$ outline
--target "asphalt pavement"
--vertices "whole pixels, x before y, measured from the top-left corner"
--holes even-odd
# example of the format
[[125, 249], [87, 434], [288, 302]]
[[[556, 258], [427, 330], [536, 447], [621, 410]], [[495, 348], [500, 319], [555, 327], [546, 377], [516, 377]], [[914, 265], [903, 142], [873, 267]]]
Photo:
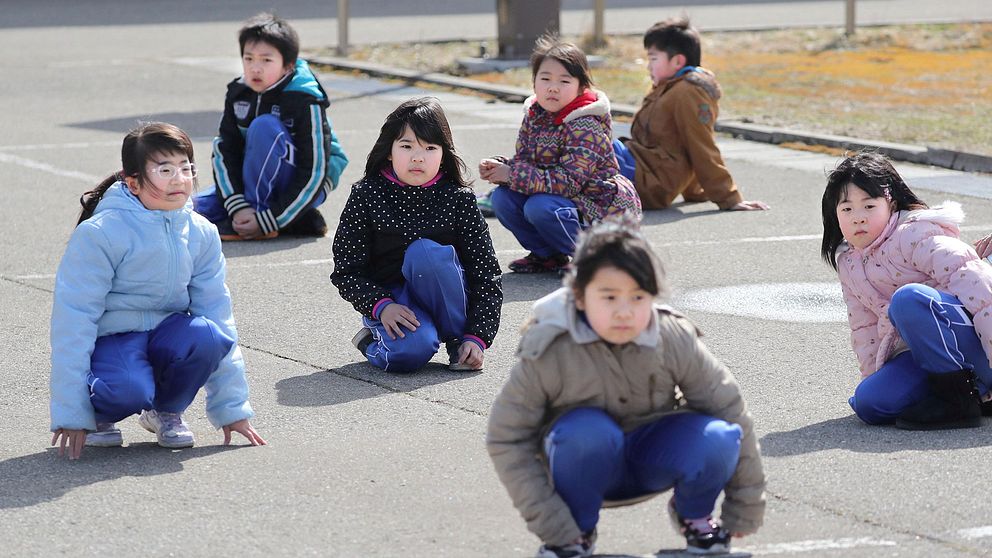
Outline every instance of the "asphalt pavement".
[[[197, 159], [205, 164], [220, 115], [225, 85], [239, 70], [234, 36], [241, 18], [143, 18], [111, 24], [78, 22], [27, 5], [38, 14], [31, 25], [0, 26], [0, 51], [32, 54], [0, 57], [0, 98], [4, 106], [0, 159], [4, 198], [0, 210], [0, 467], [0, 556], [153, 556], [528, 556], [538, 547], [497, 480], [483, 445], [488, 407], [512, 366], [520, 328], [533, 301], [557, 287], [558, 278], [504, 275], [503, 325], [481, 373], [450, 373], [439, 358], [421, 372], [407, 376], [387, 375], [368, 366], [348, 341], [359, 326], [358, 316], [329, 283], [331, 238], [225, 244], [228, 273], [259, 429], [268, 447], [226, 447], [206, 419], [201, 396], [186, 413], [199, 445], [190, 450], [165, 450], [133, 420], [121, 422], [126, 448], [88, 449], [77, 463], [58, 458], [48, 446], [49, 321], [54, 273], [77, 215], [79, 195], [119, 166], [120, 138], [138, 120], [164, 119], [184, 127], [196, 140]], [[645, 213], [644, 231], [667, 263], [675, 306], [683, 308], [704, 332], [707, 345], [735, 372], [754, 415], [768, 477], [768, 512], [761, 532], [736, 542], [737, 555], [855, 556], [985, 556], [992, 537], [992, 504], [985, 483], [992, 424], [973, 430], [922, 433], [862, 425], [845, 404], [859, 378], [834, 272], [819, 260], [819, 201], [832, 157], [723, 138], [719, 144], [746, 198], [769, 202], [769, 212], [723, 213], [704, 203]], [[452, 125], [456, 145], [471, 168], [482, 157], [512, 152], [521, 106], [442, 91], [426, 91], [353, 75], [323, 75], [332, 103], [329, 116], [352, 161], [323, 211], [333, 227], [386, 114], [411, 95], [439, 96]], [[928, 202], [961, 201], [968, 216], [962, 235], [970, 241], [992, 230], [992, 180], [987, 176], [899, 164], [914, 189]], [[603, 512], [598, 550], [604, 555], [641, 556], [682, 544], [668, 526], [662, 497], [646, 504]], [[489, 220], [501, 265], [524, 253], [508, 232]]]

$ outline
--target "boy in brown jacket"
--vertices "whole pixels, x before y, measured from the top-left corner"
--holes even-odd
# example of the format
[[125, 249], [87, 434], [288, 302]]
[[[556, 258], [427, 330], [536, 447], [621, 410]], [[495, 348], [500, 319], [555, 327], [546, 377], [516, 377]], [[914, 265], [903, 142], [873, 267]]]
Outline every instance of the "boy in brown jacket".
[[[755, 532], [762, 523], [765, 505], [763, 469], [751, 417], [734, 377], [703, 345], [694, 326], [680, 314], [653, 301], [666, 290], [660, 266], [644, 237], [628, 226], [605, 220], [583, 235], [565, 286], [537, 302], [516, 354], [519, 360], [491, 409], [486, 445], [498, 474], [530, 530], [543, 541], [538, 558], [572, 558], [592, 555], [601, 507], [636, 503], [674, 487], [668, 512], [692, 555], [728, 553], [731, 537]], [[725, 495], [720, 524], [710, 517], [721, 491]]]
[[714, 130], [721, 90], [713, 73], [700, 67], [701, 47], [698, 33], [685, 17], [668, 19], [653, 25], [644, 35], [644, 46], [647, 51], [648, 69], [654, 86], [635, 115], [631, 130], [631, 139], [614, 140], [614, 148], [623, 173], [633, 180], [644, 210], [668, 208], [680, 193], [687, 202], [711, 201], [724, 210], [763, 210], [769, 207], [764, 202], [744, 200], [725, 165], [715, 141]]

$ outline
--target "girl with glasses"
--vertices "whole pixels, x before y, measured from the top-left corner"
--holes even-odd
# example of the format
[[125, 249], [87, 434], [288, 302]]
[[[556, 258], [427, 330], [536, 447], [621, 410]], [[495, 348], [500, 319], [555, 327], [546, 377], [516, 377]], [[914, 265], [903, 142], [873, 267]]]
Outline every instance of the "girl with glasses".
[[121, 446], [124, 438], [115, 423], [140, 412], [139, 425], [156, 434], [159, 445], [170, 448], [192, 447], [195, 437], [181, 417], [201, 387], [206, 387], [206, 414], [215, 427], [223, 428], [226, 445], [234, 431], [244, 435], [252, 445], [266, 444], [248, 421], [253, 416], [225, 275], [225, 264], [216, 227], [192, 210], [190, 199], [197, 173], [192, 143], [186, 133], [169, 123], [147, 123], [127, 134], [122, 145], [122, 169], [81, 197], [82, 211], [57, 271], [51, 322], [51, 416], [52, 444], [72, 459], [79, 459], [84, 446]]

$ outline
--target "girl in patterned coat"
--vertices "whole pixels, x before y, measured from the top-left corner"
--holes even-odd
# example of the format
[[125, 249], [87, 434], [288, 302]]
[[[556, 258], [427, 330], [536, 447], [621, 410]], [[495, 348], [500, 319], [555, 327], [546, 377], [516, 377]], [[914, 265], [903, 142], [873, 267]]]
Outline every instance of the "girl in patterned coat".
[[521, 273], [553, 272], [563, 269], [574, 251], [576, 238], [581, 229], [609, 215], [628, 213], [639, 219], [641, 212], [640, 200], [632, 183], [621, 174], [611, 143], [610, 102], [604, 93], [593, 89], [586, 56], [577, 46], [546, 37], [539, 40], [531, 58], [535, 94], [525, 101], [525, 116], [518, 135], [515, 156], [509, 160], [500, 157], [482, 160], [479, 165], [480, 178], [499, 185], [489, 196], [493, 211], [501, 223], [510, 230], [529, 254], [509, 264], [511, 271]]
[[821, 252], [823, 258], [838, 271], [849, 316], [852, 343], [863, 378], [849, 402], [858, 417], [870, 424], [895, 423], [897, 427], [918, 430], [978, 427], [992, 388], [992, 268], [980, 259], [972, 247], [958, 239], [963, 213], [958, 203], [946, 202], [941, 207], [929, 208], [910, 189], [885, 157], [876, 153], [860, 153], [846, 158], [830, 174], [822, 202], [824, 230]]
[[498, 330], [502, 300], [500, 271], [486, 221], [477, 207], [475, 196], [465, 180], [465, 165], [454, 149], [449, 124], [436, 98], [421, 98], [404, 102], [388, 116], [368, 158], [364, 177], [354, 185], [339, 222], [333, 243], [334, 270], [330, 278], [344, 299], [362, 314], [363, 326], [351, 341], [372, 365], [390, 372], [408, 373], [425, 365], [445, 342], [451, 370], [481, 370], [485, 354]]

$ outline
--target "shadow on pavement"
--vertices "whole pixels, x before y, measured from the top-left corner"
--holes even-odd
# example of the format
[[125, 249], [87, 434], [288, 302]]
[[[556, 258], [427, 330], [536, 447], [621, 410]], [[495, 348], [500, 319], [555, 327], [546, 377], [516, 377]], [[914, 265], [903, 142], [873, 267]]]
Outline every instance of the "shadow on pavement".
[[[248, 257], [291, 249], [306, 244], [317, 242], [320, 238], [311, 236], [280, 236], [274, 239], [258, 241], [223, 241], [222, 248], [225, 258], [229, 260], [242, 257]], [[288, 265], [298, 265], [298, 262], [292, 262]], [[280, 265], [276, 262], [272, 265]], [[332, 235], [333, 231], [327, 234]]]
[[[277, 400], [280, 405], [311, 407], [336, 405], [380, 396], [392, 393], [408, 393], [424, 387], [477, 376], [483, 372], [452, 372], [442, 363], [432, 362], [415, 372], [408, 374], [394, 374], [385, 372], [366, 362], [357, 362], [334, 369], [315, 372], [308, 375], [291, 377], [278, 381], [275, 385], [277, 392]], [[361, 384], [356, 384], [347, 380], [357, 380]]]
[[554, 291], [562, 286], [562, 279], [555, 273], [532, 274], [520, 274], [506, 271], [504, 265], [504, 272], [502, 276], [503, 300], [504, 304], [512, 302], [527, 301], [534, 301]]
[[177, 450], [171, 450], [160, 447], [154, 442], [130, 443], [124, 448], [104, 448], [86, 447], [79, 461], [70, 461], [65, 457], [59, 457], [56, 448], [50, 448], [38, 453], [13, 458], [0, 462], [0, 479], [6, 479], [0, 509], [29, 507], [37, 504], [56, 500], [76, 488], [127, 476], [140, 477], [174, 473], [183, 470], [183, 462], [189, 459], [208, 456], [225, 451], [233, 451], [242, 446], [215, 445]]
[[992, 438], [986, 435], [989, 421], [984, 421], [981, 428], [920, 432], [901, 430], [893, 426], [874, 426], [865, 424], [853, 414], [848, 416], [824, 421], [800, 427], [795, 430], [769, 433], [760, 439], [762, 455], [775, 457], [792, 456], [834, 449], [845, 449], [861, 453], [884, 453], [911, 450], [926, 451], [976, 448], [992, 446]]
[[142, 122], [152, 122], [156, 121], [171, 123], [181, 128], [192, 138], [214, 137], [218, 133], [222, 112], [217, 111], [172, 112], [130, 116], [111, 119], [98, 120], [68, 124], [69, 127], [114, 132], [122, 134], [136, 127]]
[[686, 212], [682, 210], [685, 208], [699, 205], [699, 203], [678, 202], [673, 204], [669, 208], [658, 210], [644, 210], [641, 224], [644, 226], [656, 225], [676, 222], [688, 218], [706, 216], [722, 213], [719, 209], [715, 208], [698, 211]]

